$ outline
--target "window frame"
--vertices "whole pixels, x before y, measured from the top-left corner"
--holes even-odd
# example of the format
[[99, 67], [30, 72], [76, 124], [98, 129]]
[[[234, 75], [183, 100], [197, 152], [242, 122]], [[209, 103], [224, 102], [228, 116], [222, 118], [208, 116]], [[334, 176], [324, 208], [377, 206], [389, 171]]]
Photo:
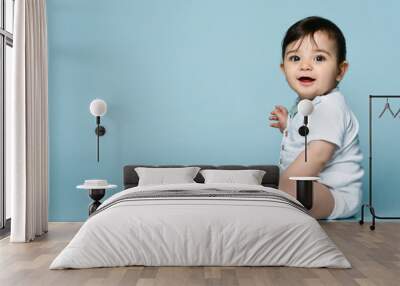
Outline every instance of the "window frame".
[[[0, 236], [4, 235], [5, 233], [9, 232], [10, 226], [10, 219], [6, 219], [6, 200], [5, 177], [5, 104], [6, 82], [5, 80], [6, 76], [6, 61], [7, 57], [6, 50], [6, 46], [13, 48], [13, 34], [6, 30], [6, 17], [9, 16], [6, 12], [6, 0], [0, 0], [1, 10], [0, 33], [0, 57], [1, 61], [0, 74]], [[12, 10], [14, 14], [15, 0], [11, 0], [13, 6]]]

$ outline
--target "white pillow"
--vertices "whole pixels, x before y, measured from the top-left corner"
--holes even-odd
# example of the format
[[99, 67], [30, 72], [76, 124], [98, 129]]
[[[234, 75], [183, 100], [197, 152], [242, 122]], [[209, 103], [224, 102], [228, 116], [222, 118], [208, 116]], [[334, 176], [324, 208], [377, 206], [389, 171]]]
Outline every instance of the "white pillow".
[[266, 172], [261, 170], [223, 170], [205, 169], [200, 172], [205, 179], [205, 183], [233, 183], [242, 184], [257, 185], [261, 185], [263, 177]]
[[140, 167], [136, 167], [135, 170], [139, 177], [138, 186], [153, 185], [178, 184], [195, 183], [194, 179], [201, 168], [197, 167], [190, 167], [168, 168], [156, 168]]

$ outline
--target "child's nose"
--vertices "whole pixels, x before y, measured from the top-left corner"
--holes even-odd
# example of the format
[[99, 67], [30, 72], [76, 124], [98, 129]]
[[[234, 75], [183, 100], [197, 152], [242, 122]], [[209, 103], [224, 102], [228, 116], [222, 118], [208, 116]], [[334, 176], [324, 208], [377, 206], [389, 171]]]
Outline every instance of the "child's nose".
[[312, 70], [312, 66], [310, 62], [306, 60], [302, 60], [300, 64], [300, 69], [303, 70]]

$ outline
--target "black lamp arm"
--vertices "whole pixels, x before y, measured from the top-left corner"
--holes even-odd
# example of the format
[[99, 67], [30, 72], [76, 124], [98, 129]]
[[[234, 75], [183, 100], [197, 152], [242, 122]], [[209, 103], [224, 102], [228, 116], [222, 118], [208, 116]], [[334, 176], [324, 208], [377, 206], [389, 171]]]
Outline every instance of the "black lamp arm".
[[309, 130], [307, 126], [308, 124], [308, 116], [304, 116], [304, 124], [300, 127], [298, 131], [301, 136], [305, 137], [305, 162], [307, 162], [307, 136], [309, 132]]
[[96, 116], [96, 123], [97, 127], [96, 127], [95, 131], [97, 142], [97, 162], [99, 162], [99, 136], [103, 136], [106, 132], [106, 129], [102, 126], [100, 124], [100, 116]]

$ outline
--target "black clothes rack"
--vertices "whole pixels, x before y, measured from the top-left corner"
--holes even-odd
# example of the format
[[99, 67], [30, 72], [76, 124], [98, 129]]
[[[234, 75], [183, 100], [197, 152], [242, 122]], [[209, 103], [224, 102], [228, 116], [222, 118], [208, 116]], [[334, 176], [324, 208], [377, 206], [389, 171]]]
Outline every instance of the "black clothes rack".
[[381, 99], [383, 98], [387, 100], [390, 98], [400, 98], [400, 95], [370, 95], [369, 98], [369, 199], [368, 204], [363, 204], [361, 210], [361, 218], [359, 222], [362, 225], [364, 222], [364, 209], [365, 207], [369, 208], [370, 212], [372, 216], [372, 225], [370, 225], [370, 230], [375, 230], [375, 219], [387, 219], [391, 220], [400, 219], [400, 217], [386, 217], [377, 215], [373, 206], [372, 187], [372, 99]]

